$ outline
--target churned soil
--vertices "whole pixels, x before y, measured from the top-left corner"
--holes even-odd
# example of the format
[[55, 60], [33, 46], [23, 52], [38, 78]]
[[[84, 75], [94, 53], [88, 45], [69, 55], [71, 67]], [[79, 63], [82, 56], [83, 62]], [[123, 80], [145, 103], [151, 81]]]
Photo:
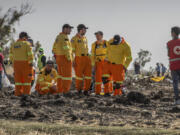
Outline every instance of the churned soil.
[[147, 83], [149, 84], [143, 83], [138, 85], [134, 85], [130, 83], [127, 84], [128, 91], [123, 96], [117, 97], [112, 96], [108, 97], [102, 96], [98, 96], [91, 94], [90, 96], [78, 95], [73, 88], [69, 94], [65, 96], [59, 95], [47, 95], [41, 96], [34, 92], [29, 96], [17, 97], [13, 95], [13, 90], [9, 88], [4, 89], [0, 91], [0, 119], [11, 120], [33, 121], [58, 123], [67, 124], [90, 125], [115, 126], [140, 127], [157, 128], [161, 128], [165, 129], [169, 128], [176, 129], [180, 129], [180, 109], [176, 106], [174, 106], [173, 92], [172, 88], [169, 84], [165, 83]]

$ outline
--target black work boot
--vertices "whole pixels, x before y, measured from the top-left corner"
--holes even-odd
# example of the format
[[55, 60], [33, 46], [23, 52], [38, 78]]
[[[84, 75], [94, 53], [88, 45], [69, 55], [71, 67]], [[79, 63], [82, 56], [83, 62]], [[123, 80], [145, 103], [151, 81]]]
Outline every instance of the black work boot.
[[110, 93], [105, 93], [104, 96], [106, 97], [110, 97], [111, 96]]
[[82, 90], [78, 90], [77, 94], [80, 95], [82, 94]]
[[86, 96], [90, 96], [88, 92], [89, 91], [85, 91], [82, 93]]
[[69, 93], [63, 93], [63, 96], [68, 98], [72, 98], [73, 95], [72, 94], [68, 92]]

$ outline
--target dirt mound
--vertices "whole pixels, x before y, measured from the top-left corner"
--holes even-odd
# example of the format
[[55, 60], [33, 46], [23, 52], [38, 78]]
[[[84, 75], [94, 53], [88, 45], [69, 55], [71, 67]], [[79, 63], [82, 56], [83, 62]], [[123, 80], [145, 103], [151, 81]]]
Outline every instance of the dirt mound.
[[180, 108], [175, 106], [174, 108], [173, 106], [173, 108], [169, 110], [169, 112], [174, 113], [180, 113]]
[[138, 92], [131, 92], [129, 93], [128, 93], [127, 97], [128, 101], [133, 102], [140, 103], [149, 104], [150, 103], [150, 99], [142, 93]]
[[137, 89], [133, 88], [132, 91], [129, 87], [129, 94], [117, 97], [112, 96], [108, 97], [102, 96], [96, 96], [92, 95], [88, 97], [83, 95], [78, 95], [75, 90], [71, 90], [71, 92], [65, 96], [59, 95], [48, 95], [40, 96], [36, 93], [34, 93], [30, 96], [17, 97], [13, 95], [13, 91], [8, 88], [0, 91], [0, 119], [21, 120], [32, 121], [59, 122], [68, 124], [75, 123], [73, 124], [92, 125], [100, 125], [121, 126], [144, 127], [169, 128], [174, 128], [180, 126], [174, 123], [179, 118], [180, 109], [173, 106], [173, 92], [169, 86], [164, 85], [164, 87], [156, 85], [156, 89]]

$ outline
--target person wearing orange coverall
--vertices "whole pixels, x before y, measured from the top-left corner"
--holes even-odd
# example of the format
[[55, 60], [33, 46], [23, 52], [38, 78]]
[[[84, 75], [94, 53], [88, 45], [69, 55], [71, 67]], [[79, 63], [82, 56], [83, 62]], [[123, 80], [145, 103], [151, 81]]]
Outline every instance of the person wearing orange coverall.
[[112, 75], [113, 81], [114, 96], [121, 95], [122, 95], [122, 85], [125, 78], [125, 73], [128, 67], [132, 60], [131, 51], [131, 49], [129, 45], [124, 39], [125, 38], [118, 36], [120, 35], [115, 35], [114, 38], [109, 41], [109, 44], [107, 50], [106, 62], [105, 62], [103, 74], [103, 83], [105, 84], [109, 82], [108, 77], [110, 77], [110, 75]]
[[50, 60], [48, 61], [47, 61], [46, 65], [40, 72], [38, 76], [37, 83], [36, 81], [36, 86], [35, 88], [37, 92], [41, 95], [44, 95], [49, 93], [52, 94], [56, 94], [57, 92], [57, 86], [56, 86], [58, 74], [56, 70], [54, 68], [54, 62]]
[[[75, 70], [76, 78], [76, 88], [78, 92], [78, 94], [81, 94], [82, 92], [83, 89], [85, 91], [83, 92], [85, 96], [89, 96], [89, 92], [91, 84], [91, 72], [92, 68], [90, 54], [89, 56], [88, 49], [88, 42], [86, 36], [85, 38], [86, 31], [88, 28], [83, 24], [79, 24], [77, 28], [78, 32], [72, 39], [71, 41], [72, 45], [73, 53], [75, 56], [74, 64], [73, 65]], [[83, 83], [84, 84], [84, 88], [83, 85]], [[83, 82], [84, 79], [84, 83]]]
[[11, 45], [9, 54], [10, 60], [13, 64], [14, 70], [15, 88], [15, 94], [16, 96], [29, 95], [30, 93], [31, 88], [32, 74], [31, 70], [30, 70], [33, 65], [33, 55], [31, 45], [27, 40], [29, 36], [28, 35], [26, 32], [21, 32], [19, 35], [19, 40], [18, 40], [13, 44]]
[[[103, 40], [103, 32], [101, 31], [96, 32], [95, 34], [97, 41], [92, 44], [91, 55], [92, 61], [92, 65], [95, 69], [95, 91], [96, 95], [100, 95], [102, 83], [102, 78], [104, 65], [105, 61], [104, 60], [106, 56], [108, 43], [106, 40]], [[104, 92], [105, 96], [109, 96], [112, 91], [113, 87], [112, 89], [112, 83], [110, 83], [110, 80], [109, 82], [105, 84], [104, 88]]]
[[62, 32], [58, 35], [53, 46], [53, 50], [52, 50], [56, 59], [56, 63], [58, 67], [58, 79], [57, 81], [58, 93], [62, 93], [66, 95], [69, 92], [72, 80], [72, 48], [71, 43], [68, 37], [68, 36], [71, 32], [71, 30], [73, 27], [68, 24], [64, 24], [62, 28]]

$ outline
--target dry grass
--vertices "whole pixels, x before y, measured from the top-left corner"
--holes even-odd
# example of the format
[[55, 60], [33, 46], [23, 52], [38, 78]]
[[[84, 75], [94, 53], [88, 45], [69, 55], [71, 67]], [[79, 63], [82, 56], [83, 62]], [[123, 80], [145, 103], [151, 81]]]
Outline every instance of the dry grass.
[[99, 126], [95, 127], [89, 126], [67, 125], [56, 124], [50, 123], [28, 122], [22, 121], [14, 121], [0, 120], [0, 135], [120, 135], [118, 134], [125, 135], [180, 135], [180, 130], [172, 130], [152, 129], [128, 128], [120, 127], [109, 127]]

